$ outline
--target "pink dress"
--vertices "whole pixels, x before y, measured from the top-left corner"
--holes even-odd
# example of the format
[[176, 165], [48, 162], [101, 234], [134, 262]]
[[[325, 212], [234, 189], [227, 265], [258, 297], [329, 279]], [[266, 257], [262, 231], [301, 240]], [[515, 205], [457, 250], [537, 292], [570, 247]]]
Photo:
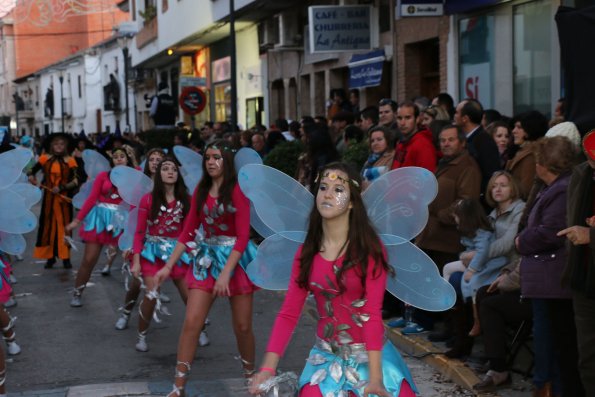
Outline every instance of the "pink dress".
[[[98, 175], [93, 183], [91, 192], [76, 217], [82, 224], [79, 230], [79, 235], [83, 241], [116, 246], [118, 243], [118, 239], [123, 231], [123, 227], [127, 214], [122, 213], [117, 207], [122, 201], [117, 188], [111, 182], [109, 176], [109, 172], [103, 172]], [[118, 222], [116, 217], [123, 217]], [[119, 223], [122, 227], [118, 226]]]
[[351, 396], [363, 396], [363, 387], [357, 382], [366, 380], [369, 375], [367, 360], [367, 351], [382, 351], [382, 362], [384, 383], [387, 390], [394, 396], [415, 396], [409, 385], [414, 385], [408, 369], [396, 349], [386, 339], [381, 315], [381, 311], [388, 273], [380, 266], [376, 270], [373, 259], [369, 258], [365, 280], [365, 289], [362, 285], [360, 269], [352, 268], [343, 274], [344, 293], [339, 293], [335, 271], [343, 265], [343, 256], [334, 261], [324, 259], [320, 253], [314, 257], [307, 289], [300, 287], [297, 281], [299, 277], [301, 246], [295, 255], [289, 287], [283, 304], [275, 321], [266, 351], [283, 355], [299, 319], [306, 299], [310, 291], [314, 296], [319, 316], [316, 343], [310, 354], [299, 381], [300, 397], [335, 395], [341, 391]]
[[0, 284], [0, 304], [4, 304], [9, 300], [11, 295], [12, 289], [10, 281], [10, 277], [11, 267], [9, 262], [5, 259], [4, 255], [0, 255], [0, 279], [1, 277]]
[[[242, 256], [232, 275], [229, 284], [230, 293], [232, 296], [252, 293], [258, 289], [249, 279], [244, 270], [256, 254], [256, 246], [249, 240], [250, 224], [250, 206], [248, 198], [242, 192], [238, 184], [233, 188], [231, 204], [225, 207], [209, 194], [203, 207], [198, 209], [196, 188], [192, 198], [191, 205], [183, 231], [179, 238], [179, 242], [187, 245], [192, 250], [195, 257], [193, 268], [186, 273], [187, 286], [192, 289], [200, 289], [210, 293], [213, 291], [216, 280], [225, 265], [227, 258], [232, 250], [239, 252]], [[201, 225], [204, 231], [204, 238], [199, 241], [195, 242], [196, 234]]]
[[[183, 206], [179, 201], [175, 200], [162, 207], [156, 219], [149, 220], [152, 203], [152, 194], [150, 193], [142, 197], [139, 204], [138, 217], [133, 244], [133, 253], [140, 255], [141, 270], [143, 275], [152, 277], [163, 267], [175, 247], [178, 238], [182, 231], [184, 219]], [[170, 275], [171, 279], [181, 279], [185, 277], [190, 261], [190, 257], [186, 252], [182, 257], [180, 261], [174, 266]]]

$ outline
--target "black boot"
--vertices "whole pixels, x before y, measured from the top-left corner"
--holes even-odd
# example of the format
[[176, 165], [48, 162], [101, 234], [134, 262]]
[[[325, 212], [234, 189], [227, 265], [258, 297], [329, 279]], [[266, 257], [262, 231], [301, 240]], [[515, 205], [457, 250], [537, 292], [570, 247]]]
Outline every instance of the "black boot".
[[49, 269], [53, 268], [54, 264], [56, 263], [56, 259], [55, 258], [51, 258], [47, 260], [45, 265], [44, 267], [45, 269]]
[[72, 263], [71, 265], [70, 259], [63, 259], [63, 265], [64, 269], [71, 269], [72, 267]]
[[452, 348], [444, 354], [449, 358], [457, 358], [459, 359], [470, 355], [472, 350], [474, 338], [468, 336], [469, 325], [472, 320], [472, 310], [469, 304], [462, 304], [454, 307], [452, 311], [452, 318], [454, 337], [454, 344]]

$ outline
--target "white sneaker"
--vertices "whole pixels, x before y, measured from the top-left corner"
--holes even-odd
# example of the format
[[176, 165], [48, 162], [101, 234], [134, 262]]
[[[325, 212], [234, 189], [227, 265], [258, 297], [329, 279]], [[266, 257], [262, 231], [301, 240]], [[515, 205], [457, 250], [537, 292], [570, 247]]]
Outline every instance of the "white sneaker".
[[17, 284], [18, 282], [17, 278], [11, 273], [9, 276], [9, 277], [11, 284]]
[[210, 343], [210, 341], [206, 331], [201, 331], [199, 338], [199, 346], [204, 347], [204, 346], [208, 346]]
[[70, 302], [70, 306], [73, 307], [81, 307], [82, 305], [81, 296], [79, 295], [73, 295], [73, 296]]
[[160, 292], [160, 294], [159, 296], [162, 303], [170, 303], [171, 301], [171, 299], [164, 293]]
[[121, 313], [115, 325], [115, 328], [118, 330], [123, 330], [127, 328], [128, 328], [128, 324], [130, 316], [129, 314]]
[[14, 341], [10, 342], [8, 342], [6, 343], [7, 347], [7, 351], [8, 355], [18, 355], [21, 351], [21, 349], [19, 345]]
[[4, 304], [4, 307], [7, 308], [13, 307], [17, 305], [17, 302], [15, 298], [11, 296]]
[[139, 333], [137, 342], [135, 346], [136, 350], [140, 352], [146, 352], [149, 350], [148, 345], [146, 342], [146, 334]]
[[19, 261], [23, 261], [24, 259], [22, 255], [18, 254], [16, 255], [15, 256], [18, 262]]
[[109, 265], [106, 264], [102, 269], [101, 271], [101, 275], [104, 276], [109, 276], [110, 274], [111, 269]]

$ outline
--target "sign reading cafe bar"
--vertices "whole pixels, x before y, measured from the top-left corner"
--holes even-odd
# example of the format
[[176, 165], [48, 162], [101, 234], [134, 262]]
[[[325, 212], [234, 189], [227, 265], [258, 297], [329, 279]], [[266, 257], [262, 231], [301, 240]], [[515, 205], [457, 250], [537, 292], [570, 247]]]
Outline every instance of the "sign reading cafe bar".
[[309, 27], [310, 47], [312, 53], [323, 52], [335, 52], [365, 50], [370, 50], [378, 45], [378, 38], [377, 23], [373, 23], [374, 9], [370, 6], [347, 5], [343, 6], [309, 6]]

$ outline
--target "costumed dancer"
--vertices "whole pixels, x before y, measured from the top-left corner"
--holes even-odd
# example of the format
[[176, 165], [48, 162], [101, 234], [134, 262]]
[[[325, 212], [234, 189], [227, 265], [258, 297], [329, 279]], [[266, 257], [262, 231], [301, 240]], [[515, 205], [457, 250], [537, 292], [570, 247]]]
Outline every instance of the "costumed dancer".
[[52, 268], [58, 258], [62, 259], [64, 268], [71, 268], [70, 255], [70, 247], [64, 237], [70, 235], [70, 231], [64, 228], [71, 222], [73, 211], [71, 193], [78, 185], [76, 160], [69, 155], [69, 145], [72, 138], [66, 133], [54, 133], [47, 138], [46, 153], [41, 155], [37, 162], [27, 174], [31, 183], [37, 185], [35, 175], [38, 171], [43, 170], [43, 180], [40, 186], [43, 190], [43, 196], [38, 231], [33, 257], [47, 260], [45, 266], [46, 270]]
[[414, 396], [415, 387], [409, 370], [394, 346], [385, 338], [381, 309], [388, 274], [394, 272], [387, 261], [384, 247], [371, 223], [362, 200], [360, 176], [343, 163], [332, 163], [323, 168], [314, 187], [316, 195], [304, 244], [299, 248], [294, 258], [288, 292], [274, 325], [262, 366], [254, 378], [249, 391], [255, 395], [263, 392], [261, 385], [274, 376], [278, 363], [286, 348], [300, 316], [308, 293], [314, 294], [319, 314], [316, 341], [299, 380], [299, 397], [324, 396]]
[[[118, 330], [123, 330], [127, 328], [131, 313], [137, 301], [141, 291], [141, 283], [139, 278], [133, 277], [128, 285], [128, 289], [125, 296], [124, 305], [121, 310], [120, 316], [116, 322], [115, 327]], [[165, 156], [165, 152], [160, 148], [153, 148], [147, 152], [145, 166], [142, 172], [154, 181], [158, 166]], [[125, 252], [125, 256], [127, 257], [129, 253]], [[103, 268], [102, 274], [107, 269]], [[105, 266], [109, 269], [108, 265]]]
[[[14, 320], [5, 309], [4, 307], [0, 307], [0, 327], [2, 330], [3, 338], [6, 343], [8, 355], [17, 355], [21, 352], [21, 348], [16, 342], [16, 334], [13, 329], [14, 325]], [[12, 292], [12, 288], [9, 276], [11, 271], [11, 267], [9, 261], [7, 261], [3, 252], [0, 252], [0, 304], [4, 304], [11, 298]], [[4, 369], [0, 368], [0, 378]], [[1, 357], [0, 360], [3, 364], [4, 360]]]
[[[71, 307], [82, 307], [81, 299], [82, 293], [99, 258], [102, 248], [106, 245], [116, 246], [123, 229], [115, 224], [125, 224], [124, 220], [127, 216], [127, 212], [123, 212], [118, 206], [123, 201], [117, 189], [110, 180], [110, 172], [99, 173], [93, 183], [91, 192], [77, 216], [65, 229], [70, 232], [82, 223], [84, 227], [79, 230], [79, 235], [85, 244], [83, 259], [75, 281], [73, 296], [70, 303]], [[121, 165], [133, 167], [133, 153], [123, 148], [117, 148], [112, 150], [110, 159], [113, 167]], [[121, 218], [118, 222], [117, 217]]]
[[[195, 257], [193, 268], [187, 272], [186, 279], [189, 290], [185, 318], [178, 346], [174, 387], [168, 396], [183, 396], [185, 386], [197, 346], [198, 338], [212, 304], [218, 296], [229, 296], [232, 313], [232, 323], [246, 379], [254, 374], [255, 344], [252, 326], [253, 292], [258, 289], [249, 279], [245, 272], [245, 268], [252, 260], [256, 252], [256, 246], [249, 240], [250, 226], [250, 204], [238, 185], [234, 162], [234, 155], [227, 141], [217, 140], [207, 146], [202, 164], [203, 176], [193, 194], [191, 206], [184, 228], [172, 255], [156, 276], [157, 283], [161, 284], [170, 274], [174, 266], [186, 250], [187, 246], [191, 248]], [[202, 226], [204, 230], [204, 239], [195, 243], [196, 230]]]
[[[155, 274], [165, 265], [165, 261], [170, 257], [177, 242], [177, 238], [182, 232], [184, 220], [190, 207], [190, 199], [183, 181], [179, 174], [177, 161], [172, 157], [166, 157], [158, 166], [154, 180], [154, 187], [152, 192], [142, 197], [139, 206], [137, 223], [133, 246], [133, 260], [132, 273], [135, 278], [143, 277], [145, 288], [145, 296], [141, 302], [139, 308], [138, 340], [136, 346], [136, 351], [145, 352], [149, 350], [146, 340], [146, 335], [156, 306], [158, 290], [155, 280]], [[181, 299], [186, 303], [188, 293], [185, 278], [191, 259], [189, 253], [184, 253], [171, 271], [170, 275], [180, 294]]]

